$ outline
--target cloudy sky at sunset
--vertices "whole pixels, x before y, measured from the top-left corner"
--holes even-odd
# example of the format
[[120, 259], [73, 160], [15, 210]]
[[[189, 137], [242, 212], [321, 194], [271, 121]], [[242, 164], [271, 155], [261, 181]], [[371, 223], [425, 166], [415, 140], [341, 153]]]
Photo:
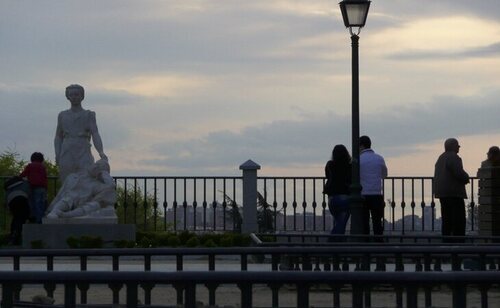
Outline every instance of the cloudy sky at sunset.
[[[170, 0], [67, 0], [1, 0], [0, 5], [0, 151], [14, 150], [27, 160], [33, 151], [43, 151], [50, 160], [54, 159], [53, 141], [58, 112], [70, 107], [63, 93], [67, 85], [77, 83], [85, 87], [86, 95], [83, 106], [96, 112], [99, 129], [115, 175], [239, 175], [238, 166], [249, 158], [262, 165], [261, 175], [320, 175], [334, 145], [341, 142], [351, 149], [351, 51], [349, 34], [343, 25], [337, 1], [325, 0]], [[437, 1], [373, 0], [366, 25], [360, 35], [360, 85], [361, 133], [371, 136], [374, 149], [386, 158], [390, 175], [430, 175], [445, 138], [457, 137], [462, 145], [461, 154], [466, 170], [474, 175], [489, 146], [500, 143], [500, 0], [441, 0]]]

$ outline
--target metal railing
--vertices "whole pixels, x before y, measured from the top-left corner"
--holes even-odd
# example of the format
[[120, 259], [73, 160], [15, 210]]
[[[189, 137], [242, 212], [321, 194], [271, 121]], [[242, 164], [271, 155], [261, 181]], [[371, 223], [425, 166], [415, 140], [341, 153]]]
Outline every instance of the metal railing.
[[[420, 307], [418, 296], [420, 291], [424, 290], [426, 307], [432, 306], [432, 298], [443, 291], [433, 292], [433, 287], [447, 285], [451, 287], [451, 305], [456, 308], [467, 307], [467, 289], [474, 289], [481, 295], [480, 307], [488, 307], [488, 291], [493, 285], [496, 289], [500, 280], [500, 276], [493, 272], [474, 273], [470, 272], [431, 273], [427, 272], [409, 274], [397, 272], [388, 273], [346, 272], [327, 273], [323, 272], [242, 272], [237, 275], [229, 272], [194, 272], [172, 273], [146, 272], [63, 272], [12, 272], [3, 274], [0, 278], [2, 289], [2, 307], [12, 307], [15, 302], [15, 290], [20, 283], [39, 284], [64, 284], [64, 307], [77, 307], [76, 292], [77, 285], [126, 285], [126, 307], [138, 307], [138, 289], [140, 285], [147, 285], [152, 289], [166, 285], [176, 289], [184, 289], [184, 307], [189, 308], [197, 307], [197, 286], [206, 286], [211, 287], [223, 284], [232, 286], [240, 290], [239, 306], [247, 308], [253, 307], [254, 295], [251, 289], [257, 284], [265, 286], [272, 290], [278, 290], [285, 285], [293, 285], [296, 289], [296, 307], [310, 307], [311, 286], [322, 284], [328, 286], [332, 299], [329, 306], [340, 307], [341, 289], [349, 286], [351, 290], [349, 295], [352, 307], [370, 307], [377, 304], [371, 300], [372, 290], [382, 286], [386, 288], [390, 286], [394, 292], [400, 294], [392, 304], [384, 300], [383, 305], [403, 307], [403, 291], [406, 295], [406, 307]], [[279, 292], [274, 292], [269, 301], [272, 307], [280, 307], [280, 299]], [[153, 307], [176, 307], [173, 302], [161, 305], [156, 305]], [[257, 296], [262, 296], [262, 291]]]
[[[244, 177], [194, 177], [186, 176], [154, 177], [136, 177], [116, 176], [119, 199], [116, 208], [120, 223], [135, 223], [139, 230], [210, 231], [227, 231], [240, 230], [244, 218], [242, 214], [243, 196], [242, 190]], [[257, 178], [257, 191], [262, 198], [252, 201], [259, 211], [259, 232], [303, 231], [312, 232], [328, 232], [332, 227], [333, 221], [327, 207], [327, 199], [322, 190], [325, 181], [324, 177], [270, 177], [266, 176]], [[435, 200], [432, 189], [432, 177], [390, 177], [385, 179], [383, 187], [385, 204], [385, 234], [437, 233], [440, 231], [440, 203]], [[467, 187], [467, 234], [477, 233], [477, 178], [471, 178], [471, 183]], [[0, 211], [0, 219], [4, 230], [8, 230], [8, 216], [4, 206]], [[58, 188], [57, 178], [50, 178], [49, 198], [54, 196]], [[1, 184], [8, 177], [0, 177]], [[0, 197], [5, 193], [2, 189]]]
[[[395, 295], [395, 306], [402, 307], [405, 293], [407, 307], [418, 307], [418, 290], [424, 290], [425, 307], [432, 306], [433, 298], [443, 291], [432, 292], [435, 286], [451, 286], [454, 307], [465, 307], [468, 290], [480, 294], [481, 307], [488, 307], [488, 300], [494, 300], [496, 296], [489, 296], [488, 289], [498, 293], [498, 285], [491, 286], [500, 282], [499, 268], [500, 246], [488, 244], [434, 246], [430, 245], [396, 246], [377, 244], [351, 247], [346, 245], [334, 247], [284, 247], [161, 249], [15, 250], [0, 250], [0, 258], [5, 261], [10, 258], [12, 268], [1, 271], [2, 297], [3, 307], [10, 307], [12, 302], [21, 300], [20, 295], [24, 284], [35, 284], [43, 286], [49, 296], [53, 297], [58, 284], [64, 285], [64, 307], [73, 307], [76, 303], [76, 289], [80, 294], [80, 304], [87, 304], [89, 284], [108, 285], [112, 293], [112, 304], [120, 304], [120, 291], [126, 286], [126, 302], [129, 307], [136, 307], [140, 286], [145, 306], [153, 303], [153, 289], [165, 285], [176, 292], [175, 301], [169, 308], [181, 303], [188, 307], [194, 307], [197, 287], [205, 286], [208, 291], [208, 305], [215, 305], [218, 301], [218, 287], [222, 284], [228, 284], [241, 289], [241, 307], [252, 307], [252, 285], [264, 285], [269, 287], [271, 307], [280, 307], [280, 289], [286, 285], [295, 285], [298, 307], [308, 307], [311, 286], [325, 285], [333, 300], [327, 306], [340, 307], [340, 298], [350, 297], [352, 307], [371, 307], [372, 296], [383, 288], [385, 293], [392, 291]], [[465, 260], [474, 260], [478, 263], [477, 271], [462, 272]], [[32, 265], [33, 260], [43, 268], [37, 271], [23, 270], [23, 264]], [[111, 262], [107, 271], [95, 270], [95, 261], [102, 263]], [[200, 271], [199, 266], [191, 270], [193, 260], [207, 264], [206, 271]], [[231, 256], [240, 260], [234, 269], [226, 269]], [[131, 262], [139, 266], [132, 271], [127, 267]], [[45, 272], [39, 258], [45, 258]], [[281, 265], [293, 265], [284, 272]], [[266, 256], [263, 260], [252, 256]], [[254, 263], [258, 259], [263, 263]], [[76, 268], [69, 266], [71, 262]]]

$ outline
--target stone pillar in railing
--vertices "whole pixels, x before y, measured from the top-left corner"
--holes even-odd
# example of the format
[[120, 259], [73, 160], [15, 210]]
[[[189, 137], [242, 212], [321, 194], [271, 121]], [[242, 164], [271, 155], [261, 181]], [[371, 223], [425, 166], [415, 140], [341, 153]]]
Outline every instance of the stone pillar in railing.
[[239, 166], [242, 171], [243, 183], [243, 215], [242, 232], [247, 233], [258, 232], [257, 215], [257, 172], [261, 167], [256, 163], [251, 160], [249, 160]]
[[493, 166], [486, 161], [482, 165], [478, 170], [477, 175], [479, 179], [479, 198], [478, 212], [479, 234], [486, 236], [496, 236], [500, 235], [500, 166]]

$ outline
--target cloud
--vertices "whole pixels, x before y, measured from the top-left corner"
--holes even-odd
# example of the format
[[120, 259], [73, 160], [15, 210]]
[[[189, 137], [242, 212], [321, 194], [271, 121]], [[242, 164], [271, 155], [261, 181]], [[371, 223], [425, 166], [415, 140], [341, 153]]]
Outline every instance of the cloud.
[[451, 60], [471, 58], [475, 58], [496, 57], [500, 56], [500, 42], [482, 47], [469, 48], [461, 51], [408, 51], [400, 52], [387, 56], [388, 59], [399, 60], [437, 60], [442, 59]]
[[[144, 161], [145, 164], [162, 165], [176, 170], [189, 169], [219, 168], [223, 166], [236, 166], [249, 158], [261, 164], [277, 167], [292, 167], [296, 165], [316, 164], [327, 159], [333, 145], [339, 143], [345, 143], [350, 149], [350, 117], [330, 113], [322, 115], [313, 115], [298, 121], [277, 121], [257, 126], [248, 127], [238, 132], [220, 131], [208, 134], [199, 138], [194, 138], [183, 141], [157, 143], [151, 150], [164, 159]], [[483, 134], [490, 134], [500, 129], [500, 123], [496, 117], [500, 112], [500, 107], [496, 102], [499, 92], [487, 94], [483, 97], [460, 98], [456, 97], [440, 97], [428, 104], [416, 104], [395, 110], [383, 110], [370, 114], [361, 114], [361, 133], [371, 135], [376, 149], [388, 157], [393, 157], [418, 151], [415, 145], [428, 143], [454, 136], [465, 136]]]

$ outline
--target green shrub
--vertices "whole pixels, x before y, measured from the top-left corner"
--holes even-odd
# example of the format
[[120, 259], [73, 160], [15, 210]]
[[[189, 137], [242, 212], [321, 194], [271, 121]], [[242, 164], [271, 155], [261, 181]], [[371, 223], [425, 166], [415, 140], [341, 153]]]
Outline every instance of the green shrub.
[[230, 234], [225, 234], [221, 237], [219, 245], [222, 247], [229, 247], [233, 246], [233, 236]]
[[0, 234], [0, 247], [3, 246], [7, 245], [8, 244], [10, 235], [8, 234]]
[[84, 248], [88, 249], [93, 248], [102, 248], [103, 246], [103, 242], [102, 237], [98, 236], [82, 236], [79, 238], [71, 236], [69, 237], [68, 237], [66, 241], [67, 245], [71, 248]]
[[251, 242], [251, 238], [247, 235], [243, 234], [233, 234], [233, 245], [239, 247], [244, 247], [249, 246]]
[[34, 240], [30, 242], [30, 245], [32, 249], [41, 249], [45, 248], [45, 245], [43, 241], [41, 240]]
[[[199, 238], [201, 245], [209, 247], [216, 247], [219, 245], [220, 239], [220, 235], [207, 233], [199, 236]], [[207, 246], [207, 244], [205, 244], [209, 241], [215, 246]]]
[[169, 242], [168, 241], [170, 236], [172, 236], [172, 233], [166, 232], [168, 233], [162, 233], [158, 234], [155, 236], [156, 246], [159, 247], [165, 247], [169, 246]]
[[71, 236], [67, 238], [66, 242], [70, 249], [71, 248], [80, 248], [80, 244], [79, 239], [73, 236]]
[[103, 246], [103, 241], [102, 237], [98, 236], [81, 236], [80, 239], [80, 248], [88, 248], [86, 249], [93, 248], [102, 248]]
[[149, 248], [154, 247], [153, 243], [151, 239], [147, 237], [141, 237], [137, 242], [137, 246], [141, 248]]
[[196, 235], [195, 234], [188, 231], [182, 231], [178, 236], [181, 243], [181, 245], [186, 245], [189, 240], [194, 237], [196, 237]]
[[168, 237], [168, 246], [173, 247], [177, 247], [182, 245], [180, 244], [182, 244], [180, 239], [179, 236], [173, 234]]
[[206, 247], [217, 247], [216, 243], [211, 239], [210, 239], [206, 241], [202, 244], [202, 245]]
[[194, 236], [192, 237], [186, 242], [186, 246], [189, 247], [196, 247], [200, 245], [200, 241], [199, 241], [198, 237]]
[[116, 248], [134, 248], [136, 244], [135, 241], [123, 240], [118, 240], [113, 242], [113, 246]]

